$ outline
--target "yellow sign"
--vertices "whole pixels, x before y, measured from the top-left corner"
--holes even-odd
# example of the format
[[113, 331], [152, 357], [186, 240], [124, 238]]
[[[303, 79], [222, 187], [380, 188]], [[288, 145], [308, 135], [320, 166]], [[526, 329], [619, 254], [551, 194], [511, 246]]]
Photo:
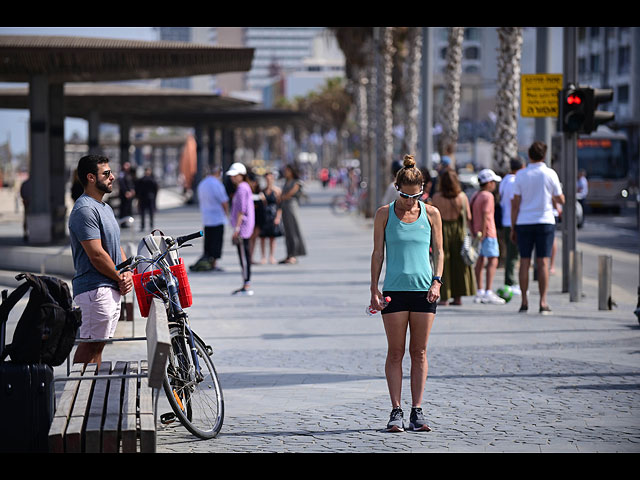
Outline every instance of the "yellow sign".
[[523, 74], [521, 77], [521, 117], [558, 117], [558, 91], [562, 90], [562, 74]]

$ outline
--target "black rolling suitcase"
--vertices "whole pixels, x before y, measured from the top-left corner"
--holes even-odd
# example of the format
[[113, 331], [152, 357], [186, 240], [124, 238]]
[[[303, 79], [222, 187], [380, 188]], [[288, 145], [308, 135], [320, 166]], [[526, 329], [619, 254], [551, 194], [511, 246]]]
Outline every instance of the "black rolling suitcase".
[[12, 362], [1, 362], [0, 367], [0, 411], [4, 414], [0, 430], [0, 452], [48, 452], [48, 433], [54, 414], [54, 394], [53, 368], [45, 364], [20, 364]]

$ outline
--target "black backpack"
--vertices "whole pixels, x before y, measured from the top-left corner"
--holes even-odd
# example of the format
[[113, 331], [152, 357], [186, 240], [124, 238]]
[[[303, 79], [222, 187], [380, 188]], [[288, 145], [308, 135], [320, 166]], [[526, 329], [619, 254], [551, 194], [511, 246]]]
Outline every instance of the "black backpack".
[[25, 278], [26, 282], [20, 285], [6, 298], [6, 291], [3, 292], [3, 301], [0, 307], [0, 326], [3, 332], [10, 311], [31, 287], [29, 300], [16, 326], [11, 344], [4, 348], [0, 357], [0, 362], [10, 355], [12, 362], [28, 364], [42, 363], [52, 366], [61, 365], [68, 357], [74, 345], [78, 329], [81, 324], [81, 310], [74, 306], [68, 285], [63, 281], [55, 277], [25, 273], [21, 273], [16, 276], [17, 281]]

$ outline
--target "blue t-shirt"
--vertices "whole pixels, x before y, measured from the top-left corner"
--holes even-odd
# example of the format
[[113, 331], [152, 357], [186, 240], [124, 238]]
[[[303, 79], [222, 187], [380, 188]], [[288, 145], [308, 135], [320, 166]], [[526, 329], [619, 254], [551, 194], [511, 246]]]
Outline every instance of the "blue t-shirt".
[[397, 216], [394, 210], [394, 201], [389, 206], [389, 214], [385, 232], [386, 256], [386, 270], [383, 291], [429, 291], [432, 279], [432, 270], [429, 255], [429, 250], [431, 239], [431, 227], [428, 220], [425, 206], [422, 202], [418, 202], [420, 206], [420, 214], [416, 221], [410, 223], [402, 222]]
[[92, 290], [102, 286], [107, 286], [118, 289], [118, 283], [99, 272], [92, 264], [80, 242], [88, 240], [97, 239], [102, 239], [102, 246], [112, 259], [115, 265], [121, 263], [122, 259], [120, 244], [120, 229], [112, 209], [107, 203], [100, 202], [83, 193], [75, 203], [69, 217], [69, 226], [72, 254], [76, 273], [72, 281], [73, 293], [74, 297], [81, 293]]

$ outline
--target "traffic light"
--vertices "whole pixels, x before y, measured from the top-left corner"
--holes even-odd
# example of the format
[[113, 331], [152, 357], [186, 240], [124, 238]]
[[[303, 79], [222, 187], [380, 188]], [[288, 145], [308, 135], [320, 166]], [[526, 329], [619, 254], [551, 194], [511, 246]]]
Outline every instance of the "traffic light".
[[586, 118], [583, 124], [582, 132], [588, 134], [596, 130], [599, 125], [612, 121], [615, 117], [614, 112], [602, 111], [597, 110], [598, 105], [602, 103], [607, 103], [613, 99], [613, 89], [596, 89], [588, 87], [580, 89], [584, 92], [584, 94], [586, 105], [585, 104]]
[[584, 89], [570, 85], [566, 88], [559, 91], [559, 105], [558, 124], [557, 128], [559, 131], [575, 133], [581, 131], [585, 122], [588, 118], [588, 114], [587, 110], [588, 106], [587, 95]]

